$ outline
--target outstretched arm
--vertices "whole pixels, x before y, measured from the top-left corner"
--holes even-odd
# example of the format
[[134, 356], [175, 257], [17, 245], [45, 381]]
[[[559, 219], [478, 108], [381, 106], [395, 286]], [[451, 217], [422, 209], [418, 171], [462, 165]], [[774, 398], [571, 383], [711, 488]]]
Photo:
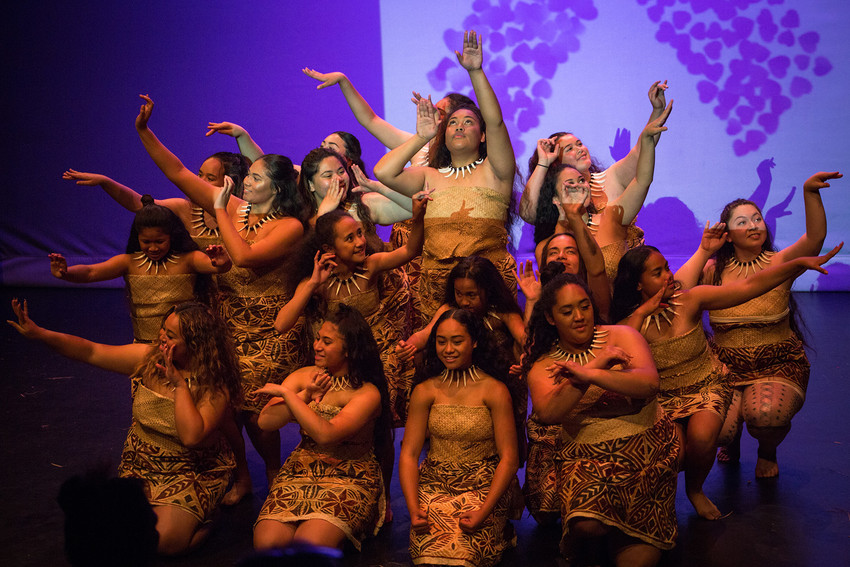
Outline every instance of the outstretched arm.
[[655, 158], [655, 144], [654, 137], [667, 129], [664, 125], [672, 109], [672, 100], [659, 117], [644, 128], [640, 139], [641, 149], [635, 177], [622, 194], [610, 204], [622, 210], [621, 225], [626, 226], [634, 220], [643, 205], [654, 176]]
[[840, 251], [843, 246], [843, 242], [824, 255], [820, 256], [799, 257], [786, 262], [771, 266], [758, 272], [752, 276], [727, 283], [721, 286], [707, 285], [696, 286], [688, 292], [698, 303], [700, 310], [712, 310], [729, 308], [738, 305], [763, 294], [790, 279], [794, 279], [807, 270], [811, 269], [825, 274], [829, 273], [822, 266]]
[[49, 255], [51, 272], [54, 277], [74, 283], [89, 283], [109, 280], [125, 275], [129, 269], [130, 256], [126, 254], [120, 254], [100, 263], [88, 265], [84, 264], [75, 265], [69, 267], [65, 258], [61, 254], [51, 253]]
[[210, 136], [215, 133], [219, 133], [233, 137], [236, 139], [240, 153], [252, 161], [252, 162], [264, 155], [262, 148], [255, 142], [247, 130], [237, 124], [226, 122], [217, 123], [209, 122], [205, 136]]
[[377, 115], [368, 103], [356, 89], [346, 75], [340, 72], [322, 73], [309, 68], [305, 68], [301, 70], [305, 75], [322, 82], [317, 86], [318, 90], [337, 84], [346, 100], [356, 119], [363, 127], [389, 149], [394, 149], [409, 139], [412, 135], [395, 127]]
[[375, 193], [384, 197], [390, 200], [401, 209], [408, 213], [408, 219], [412, 212], [410, 199], [404, 195], [395, 191], [378, 181], [368, 178], [362, 170], [356, 164], [352, 164], [351, 168], [358, 185], [352, 189], [352, 191], [366, 194]]
[[381, 252], [373, 254], [367, 258], [367, 264], [369, 269], [374, 272], [380, 272], [400, 267], [421, 254], [424, 242], [424, 218], [431, 191], [427, 189], [412, 197], [413, 221], [410, 235], [405, 245], [389, 252]]
[[109, 345], [93, 342], [77, 336], [53, 331], [40, 327], [29, 318], [27, 301], [12, 299], [12, 307], [17, 320], [6, 321], [23, 336], [29, 339], [40, 341], [61, 355], [71, 359], [81, 361], [103, 369], [127, 375], [132, 374], [151, 348], [156, 348], [150, 345], [135, 343], [124, 345]]
[[[145, 102], [141, 107], [135, 122], [138, 134], [146, 150], [155, 163], [171, 182], [175, 184], [189, 199], [203, 208], [209, 213], [214, 214], [213, 204], [219, 188], [213, 186], [201, 179], [187, 168], [183, 164], [172, 152], [165, 147], [148, 127], [148, 122], [152, 113], [154, 103], [148, 95], [139, 95]], [[231, 206], [236, 207], [235, 203]]]
[[840, 178], [844, 176], [837, 171], [833, 172], [819, 172], [811, 176], [804, 184], [803, 190], [806, 220], [806, 231], [797, 242], [777, 254], [777, 260], [786, 261], [801, 256], [818, 254], [821, 250], [827, 233], [827, 224], [825, 212], [820, 190], [831, 186], [827, 180]]
[[502, 181], [512, 182], [516, 169], [515, 157], [514, 153], [498, 100], [482, 68], [483, 58], [483, 38], [473, 31], [466, 31], [464, 35], [463, 49], [462, 53], [456, 51], [457, 58], [462, 67], [468, 71], [479, 106], [481, 112], [487, 127], [487, 153], [490, 166], [497, 178]]

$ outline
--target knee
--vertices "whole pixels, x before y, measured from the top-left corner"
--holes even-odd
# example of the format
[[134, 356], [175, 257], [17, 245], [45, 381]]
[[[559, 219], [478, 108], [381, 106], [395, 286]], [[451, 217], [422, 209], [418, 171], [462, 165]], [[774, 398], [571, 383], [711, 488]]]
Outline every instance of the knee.
[[598, 520], [586, 518], [581, 518], [570, 521], [569, 526], [570, 534], [580, 538], [588, 538], [604, 536], [610, 531], [610, 528]]
[[178, 556], [186, 553], [190, 550], [191, 539], [170, 530], [159, 530], [159, 540], [157, 550], [159, 554], [169, 556]]
[[274, 529], [278, 526], [271, 526], [263, 522], [259, 522], [255, 528], [253, 534], [253, 541], [254, 549], [258, 551], [263, 551], [286, 546], [290, 543], [292, 538], [287, 536], [287, 534], [284, 530]]

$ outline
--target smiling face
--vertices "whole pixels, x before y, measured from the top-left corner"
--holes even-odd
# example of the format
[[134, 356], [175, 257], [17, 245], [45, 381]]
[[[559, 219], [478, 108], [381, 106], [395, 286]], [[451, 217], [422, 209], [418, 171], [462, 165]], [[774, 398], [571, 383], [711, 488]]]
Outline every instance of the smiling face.
[[638, 289], [641, 293], [644, 300], [651, 298], [660, 291], [662, 287], [667, 288], [661, 300], [668, 300], [675, 292], [674, 285], [674, 277], [669, 265], [663, 255], [658, 252], [653, 251], [647, 258], [638, 285]]
[[339, 219], [334, 227], [334, 244], [333, 251], [337, 262], [359, 265], [365, 261], [366, 257], [366, 241], [363, 230], [362, 224], [350, 216], [344, 216]]
[[485, 313], [486, 298], [485, 291], [481, 289], [473, 279], [469, 278], [458, 278], [454, 280], [454, 291], [455, 301], [458, 307], [475, 314], [482, 315]]
[[439, 360], [450, 370], [463, 369], [469, 367], [472, 363], [474, 349], [477, 345], [473, 341], [466, 327], [455, 319], [449, 318], [439, 324], [436, 330], [435, 339], [436, 354]]
[[590, 298], [581, 286], [574, 284], [566, 284], [556, 292], [554, 305], [551, 313], [546, 315], [549, 322], [556, 327], [562, 343], [566, 346], [581, 348], [592, 338], [594, 327], [594, 313]]
[[766, 239], [767, 233], [766, 225], [758, 208], [750, 204], [742, 204], [732, 210], [727, 225], [728, 232], [727, 236], [727, 240], [733, 243], [734, 246], [746, 249], [761, 249]]
[[189, 361], [189, 357], [185, 341], [181, 332], [179, 316], [175, 313], [171, 313], [165, 320], [162, 331], [160, 334], [160, 348], [166, 349], [172, 348], [172, 360], [176, 368], [187, 368]]
[[224, 185], [225, 171], [223, 164], [219, 159], [211, 157], [204, 161], [198, 171], [198, 177], [210, 184], [214, 186], [221, 187]]
[[445, 138], [446, 145], [450, 151], [467, 150], [473, 149], [477, 151], [480, 143], [484, 141], [484, 137], [479, 120], [475, 113], [471, 110], [465, 108], [461, 108], [451, 114], [448, 120]]
[[309, 183], [309, 187], [320, 199], [324, 198], [332, 184], [338, 179], [341, 187], [347, 191], [349, 187], [349, 177], [343, 164], [335, 156], [330, 156], [325, 158], [320, 162], [316, 171]]
[[348, 155], [349, 149], [342, 138], [342, 137], [335, 133], [332, 133], [325, 138], [321, 143], [321, 147], [335, 151], [348, 159]]
[[559, 138], [558, 142], [561, 148], [561, 152], [559, 157], [559, 161], [564, 164], [575, 168], [581, 172], [587, 172], [591, 165], [591, 160], [589, 150], [583, 145], [582, 141], [572, 134], [567, 134]]
[[565, 267], [566, 273], [575, 274], [579, 274], [579, 255], [576, 242], [573, 236], [566, 234], [561, 234], [553, 237], [549, 242], [544, 252], [546, 264], [553, 262], [561, 262]]
[[248, 202], [254, 204], [261, 204], [270, 203], [275, 197], [277, 192], [267, 171], [265, 165], [264, 160], [260, 159], [252, 164], [246, 177], [243, 184], [244, 189], [243, 194], [243, 199]]
[[348, 370], [347, 346], [336, 325], [330, 322], [324, 322], [318, 332], [314, 341], [315, 365], [326, 370], [332, 375], [339, 374], [346, 374]]
[[170, 235], [161, 228], [157, 227], [147, 227], [139, 230], [138, 237], [141, 252], [145, 254], [150, 260], [155, 261], [161, 260], [166, 257], [170, 249], [171, 239]]

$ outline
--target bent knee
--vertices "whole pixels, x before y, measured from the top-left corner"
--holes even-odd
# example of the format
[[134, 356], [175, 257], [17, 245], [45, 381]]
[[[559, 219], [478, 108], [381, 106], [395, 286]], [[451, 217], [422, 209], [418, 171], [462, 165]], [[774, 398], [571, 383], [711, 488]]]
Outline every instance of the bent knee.
[[185, 554], [189, 551], [191, 543], [191, 537], [188, 538], [183, 535], [167, 530], [159, 531], [159, 540], [157, 550], [159, 554], [169, 556], [177, 556]]
[[255, 550], [260, 551], [286, 546], [292, 541], [291, 530], [286, 529], [286, 526], [274, 520], [263, 520], [255, 526], [253, 534], [253, 544]]
[[582, 538], [586, 538], [597, 537], [605, 535], [612, 529], [598, 520], [589, 518], [577, 518], [570, 521], [569, 526], [570, 534]]

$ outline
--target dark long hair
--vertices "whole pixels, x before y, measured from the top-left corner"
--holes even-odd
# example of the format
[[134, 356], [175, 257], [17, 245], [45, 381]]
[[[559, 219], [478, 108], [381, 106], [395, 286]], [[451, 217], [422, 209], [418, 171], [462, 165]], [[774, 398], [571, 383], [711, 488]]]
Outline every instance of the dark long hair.
[[476, 256], [468, 256], [460, 260], [450, 272], [447, 279], [443, 303], [447, 304], [454, 308], [458, 307], [455, 298], [454, 284], [457, 279], [466, 278], [473, 280], [484, 293], [486, 311], [492, 309], [500, 313], [516, 313], [521, 314], [522, 312], [503, 278], [493, 263], [484, 257]]
[[265, 154], [256, 161], [262, 161], [266, 172], [276, 193], [273, 204], [273, 209], [282, 215], [298, 219], [306, 229], [312, 214], [312, 205], [313, 201], [309, 193], [304, 191], [298, 182], [298, 174], [289, 158], [278, 154]]
[[[551, 264], [558, 264], [562, 266], [564, 265], [559, 262], [549, 262], [547, 259], [547, 254], [549, 246], [554, 239], [564, 236], [571, 237], [575, 243], [576, 239], [574, 233], [568, 231], [566, 232], [558, 233], [554, 234], [547, 238], [541, 252], [540, 271], [541, 269], [541, 284], [545, 285], [542, 280], [542, 272]], [[582, 255], [578, 252], [579, 266], [578, 276], [585, 281], [587, 281], [587, 276], [586, 267]], [[548, 268], [551, 270], [555, 268]]]
[[[735, 257], [735, 250], [732, 242], [726, 241], [712, 256], [715, 262], [711, 285], [721, 285], [722, 274], [728, 262]], [[789, 325], [792, 331], [798, 336], [805, 346], [810, 347], [806, 340], [808, 330], [793, 295], [789, 295]], [[726, 224], [728, 230], [732, 212], [736, 208], [742, 205], [751, 205], [756, 208], [763, 217], [761, 208], [751, 200], [740, 198], [732, 201], [725, 205], [720, 216], [720, 221]], [[776, 251], [772, 235], [769, 228], [765, 225], [766, 236], [761, 251]]]
[[[342, 131], [337, 131], [333, 133], [337, 135], [344, 141], [346, 150], [343, 157], [351, 164], [357, 165], [366, 176], [366, 166], [362, 159], [362, 152], [361, 145], [357, 137], [348, 132]], [[356, 183], [353, 175], [350, 179], [352, 184]]]
[[199, 249], [197, 243], [193, 240], [182, 222], [173, 211], [164, 206], [155, 204], [154, 199], [148, 194], [142, 196], [142, 208], [135, 215], [131, 228], [125, 253], [131, 254], [140, 251], [139, 232], [147, 228], [159, 228], [170, 237], [170, 249], [178, 254], [190, 252]]
[[[537, 165], [539, 160], [537, 154], [536, 148], [529, 159], [528, 164], [529, 168], [528, 172], [529, 178]], [[598, 161], [595, 157], [591, 156], [591, 165], [589, 169], [589, 173], [597, 173], [603, 171], [605, 169]], [[566, 135], [575, 135], [570, 132], [561, 132], [556, 132], [547, 137], [550, 139], [557, 138], [556, 139]], [[559, 157], [556, 163], [560, 163], [560, 155]], [[551, 169], [551, 165], [555, 165], [555, 162], [549, 166]]]
[[587, 294], [593, 310], [594, 326], [602, 323], [592, 295], [586, 283], [574, 274], [563, 273], [556, 276], [543, 287], [540, 298], [535, 305], [528, 323], [526, 342], [521, 364], [521, 375], [526, 376], [534, 363], [545, 354], [549, 352], [559, 339], [558, 329], [549, 320], [554, 310], [557, 292], [567, 285], [577, 285]]
[[613, 297], [610, 312], [611, 321], [617, 323], [630, 315], [644, 301], [641, 292], [638, 288], [641, 277], [645, 270], [646, 261], [653, 252], [661, 252], [656, 248], [649, 245], [641, 245], [627, 251], [619, 261], [617, 274], [613, 286]]
[[225, 176], [230, 177], [234, 184], [233, 195], [241, 199], [243, 192], [243, 180], [248, 175], [249, 169], [252, 163], [250, 159], [241, 154], [230, 152], [216, 152], [206, 159], [216, 159], [221, 163]]
[[[429, 166], [437, 169], [453, 165], [451, 155], [446, 145], [446, 134], [450, 117], [460, 110], [469, 110], [475, 115], [479, 123], [482, 135], [486, 133], [486, 124], [480, 111], [477, 105], [462, 103], [455, 106], [447, 116], [438, 126], [437, 134], [431, 141], [429, 148]], [[486, 137], [484, 141], [480, 142], [478, 150], [479, 158], [485, 158], [487, 155]]]
[[368, 324], [361, 313], [352, 307], [341, 303], [326, 316], [325, 321], [336, 325], [338, 333], [345, 343], [349, 369], [348, 378], [354, 388], [358, 388], [366, 383], [371, 383], [379, 390], [381, 398], [381, 412], [376, 421], [374, 429], [374, 438], [376, 453], [387, 450], [391, 446], [394, 435], [387, 383], [378, 345]]

